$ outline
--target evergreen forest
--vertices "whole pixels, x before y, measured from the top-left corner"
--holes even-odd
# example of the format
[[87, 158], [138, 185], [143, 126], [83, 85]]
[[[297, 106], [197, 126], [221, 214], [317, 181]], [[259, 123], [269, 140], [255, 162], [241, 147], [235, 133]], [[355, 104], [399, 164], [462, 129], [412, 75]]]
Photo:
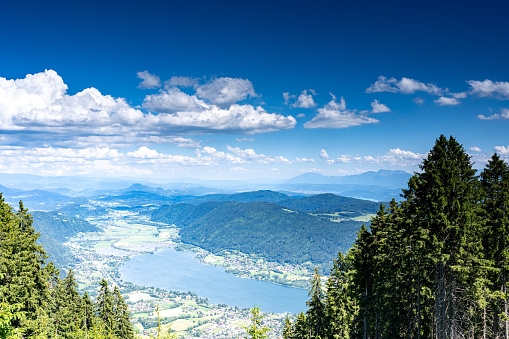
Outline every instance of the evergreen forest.
[[42, 246], [37, 244], [39, 235], [32, 225], [33, 219], [21, 202], [16, 213], [0, 194], [0, 339], [17, 338], [36, 338], [40, 339], [57, 338], [67, 339], [96, 338], [134, 339], [134, 331], [130, 321], [130, 314], [126, 304], [117, 287], [110, 289], [106, 280], [102, 280], [94, 303], [87, 294], [80, 296], [77, 290], [78, 286], [71, 269], [63, 279], [59, 278], [59, 271], [53, 263], [47, 261], [48, 257]]
[[434, 338], [438, 339], [473, 338], [508, 338], [509, 326], [507, 289], [509, 249], [509, 167], [497, 154], [493, 155], [482, 172], [477, 175], [470, 157], [456, 140], [441, 135], [420, 166], [421, 171], [411, 177], [403, 194], [404, 200], [400, 202], [393, 201], [387, 206], [381, 205], [369, 228], [362, 226], [352, 248], [345, 254], [340, 252], [325, 284], [317, 269], [313, 276], [306, 313], [300, 313], [294, 323], [287, 319], [283, 335], [284, 339], [295, 338]]

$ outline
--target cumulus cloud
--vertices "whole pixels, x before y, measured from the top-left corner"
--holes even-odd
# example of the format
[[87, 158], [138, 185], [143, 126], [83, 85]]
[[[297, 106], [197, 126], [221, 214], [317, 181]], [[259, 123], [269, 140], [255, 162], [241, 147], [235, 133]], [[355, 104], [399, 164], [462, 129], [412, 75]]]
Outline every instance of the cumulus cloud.
[[146, 96], [142, 105], [143, 107], [155, 112], [164, 113], [171, 113], [181, 111], [187, 112], [188, 111], [200, 112], [210, 108], [204, 101], [199, 99], [194, 95], [189, 95], [183, 92], [179, 89], [175, 87], [171, 87], [164, 91], [159, 92], [161, 93]]
[[305, 123], [304, 128], [345, 128], [365, 124], [378, 123], [379, 120], [367, 116], [368, 111], [357, 112], [357, 110], [346, 110], [346, 105], [343, 97], [339, 103], [333, 95], [333, 100], [323, 107], [318, 109], [318, 113], [312, 120]]
[[509, 146], [505, 147], [506, 146], [495, 146], [494, 148], [495, 152], [496, 152], [502, 155], [509, 155]]
[[146, 71], [142, 71], [144, 72], [137, 72], [137, 77], [141, 79], [142, 79], [142, 81], [139, 85], [138, 87], [144, 89], [152, 89], [156, 88], [161, 87], [161, 82], [159, 77]]
[[346, 110], [346, 103], [344, 98], [342, 96], [339, 102], [337, 100], [336, 96], [331, 93], [328, 93], [332, 96], [332, 100], [324, 106], [327, 110], [333, 110], [342, 111]]
[[314, 91], [310, 90], [311, 94], [307, 94], [307, 90], [303, 90], [299, 96], [298, 96], [297, 100], [292, 106], [296, 108], [312, 108], [316, 106], [316, 104], [314, 101], [313, 96], [312, 96]]
[[470, 147], [470, 151], [477, 152], [482, 152], [482, 151], [479, 147], [475, 146], [474, 147]]
[[252, 97], [256, 95], [252, 83], [246, 79], [224, 77], [222, 78], [218, 78], [206, 84], [196, 87], [196, 96], [202, 99], [206, 99], [213, 104], [223, 108], [227, 107], [250, 96]]
[[164, 87], [165, 89], [169, 89], [171, 87], [194, 87], [198, 85], [199, 83], [199, 79], [189, 77], [179, 76], [172, 76], [169, 81], [165, 81], [165, 85]]
[[487, 79], [483, 81], [479, 81], [471, 80], [467, 81], [471, 88], [470, 93], [472, 94], [476, 94], [481, 97], [493, 96], [500, 99], [509, 100], [509, 82], [495, 82], [491, 80]]
[[493, 114], [489, 116], [480, 115], [476, 116], [481, 120], [494, 120], [505, 119], [509, 119], [509, 109], [505, 108], [503, 108], [500, 113]]
[[261, 164], [269, 164], [276, 163], [289, 164], [292, 162], [286, 158], [282, 156], [272, 157], [262, 154], [258, 154], [252, 149], [247, 149], [243, 150], [238, 147], [232, 147], [228, 145], [227, 148], [228, 150], [238, 157], [247, 161], [254, 161]]
[[391, 110], [386, 105], [382, 104], [377, 100], [376, 99], [371, 103], [372, 109], [371, 113], [379, 113], [390, 112]]
[[395, 78], [387, 78], [383, 76], [379, 76], [378, 80], [368, 88], [366, 89], [366, 93], [383, 92], [388, 92], [397, 93], [412, 94], [418, 91], [426, 92], [430, 94], [439, 95], [445, 91], [433, 84], [428, 83], [428, 84], [423, 83], [416, 80], [404, 77], [399, 81]]
[[47, 70], [33, 75], [27, 75], [24, 79], [8, 80], [0, 77], [0, 130], [23, 132], [26, 138], [19, 137], [20, 142], [28, 142], [39, 136], [49, 143], [70, 143], [79, 140], [84, 143], [101, 138], [123, 138], [127, 140], [163, 140], [184, 133], [237, 133], [254, 134], [295, 127], [296, 121], [292, 116], [287, 117], [267, 112], [261, 107], [254, 107], [250, 105], [232, 105], [226, 109], [213, 105], [207, 104], [193, 95], [189, 95], [174, 87], [146, 97], [142, 107], [159, 114], [145, 113], [129, 105], [125, 99], [102, 94], [96, 88], [88, 88], [73, 95], [66, 94], [67, 86], [62, 79], [55, 71]]
[[440, 105], [441, 106], [449, 105], [451, 105], [449, 106], [461, 104], [460, 103], [456, 98], [446, 97], [441, 97], [438, 99], [433, 101], [436, 103]]

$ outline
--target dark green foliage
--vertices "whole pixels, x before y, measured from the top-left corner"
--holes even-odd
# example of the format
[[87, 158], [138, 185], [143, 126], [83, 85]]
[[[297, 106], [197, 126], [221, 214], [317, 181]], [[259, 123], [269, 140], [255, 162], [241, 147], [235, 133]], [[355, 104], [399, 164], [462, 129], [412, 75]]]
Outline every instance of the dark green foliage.
[[[129, 319], [130, 315], [126, 305], [117, 288], [112, 294], [107, 288], [107, 284], [104, 280], [102, 294], [95, 306], [86, 294], [81, 298], [77, 291], [77, 285], [73, 272], [69, 271], [63, 280], [58, 279], [58, 272], [53, 264], [46, 261], [48, 257], [42, 247], [36, 243], [39, 236], [32, 225], [32, 218], [21, 202], [17, 212], [13, 211], [0, 194], [0, 339], [13, 338], [22, 334], [24, 338], [62, 338], [66, 339], [87, 338], [88, 331], [94, 331], [94, 337], [100, 339], [107, 337], [121, 339], [134, 339], [134, 333]], [[98, 310], [97, 317], [94, 313], [94, 308]], [[70, 230], [60, 230], [65, 233]]]
[[311, 287], [309, 292], [310, 300], [306, 303], [308, 307], [307, 316], [307, 324], [308, 330], [312, 338], [324, 338], [326, 331], [326, 322], [325, 297], [322, 289], [322, 285], [320, 275], [316, 267], [311, 281]]
[[[422, 164], [420, 172], [411, 177], [404, 195], [405, 200], [399, 203], [393, 200], [388, 206], [381, 205], [376, 216], [372, 219], [370, 229], [363, 226], [346, 258], [340, 253], [327, 282], [325, 305], [327, 319], [324, 327], [327, 338], [434, 338], [438, 339], [469, 338], [507, 338], [509, 330], [506, 289], [509, 252], [509, 166], [495, 154], [478, 178], [468, 155], [455, 139], [441, 136]], [[297, 338], [297, 323], [287, 326], [286, 332], [290, 338]], [[312, 337], [312, 328], [306, 329]]]
[[303, 212], [348, 212], [353, 213], [353, 216], [357, 216], [363, 214], [367, 214], [376, 213], [379, 203], [371, 201], [364, 200], [346, 197], [328, 193], [329, 194], [321, 194], [308, 197], [289, 199], [281, 201], [278, 204], [287, 208]]
[[346, 251], [354, 241], [356, 232], [361, 223], [354, 221], [333, 222], [326, 218], [322, 218], [305, 213], [292, 211], [273, 203], [261, 202], [244, 203], [232, 202], [207, 202], [196, 206], [185, 204], [181, 204], [164, 207], [153, 214], [153, 220], [177, 224], [180, 228], [181, 240], [214, 252], [229, 249], [237, 250], [245, 253], [259, 255], [271, 260], [298, 264], [309, 261], [321, 265], [328, 265], [339, 250]]

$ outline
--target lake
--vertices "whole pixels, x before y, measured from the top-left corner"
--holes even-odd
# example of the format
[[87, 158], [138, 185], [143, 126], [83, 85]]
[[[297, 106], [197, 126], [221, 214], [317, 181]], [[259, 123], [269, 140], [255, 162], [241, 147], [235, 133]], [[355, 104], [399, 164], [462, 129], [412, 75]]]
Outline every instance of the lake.
[[188, 251], [181, 252], [170, 248], [152, 254], [142, 255], [133, 257], [120, 268], [121, 278], [139, 285], [159, 287], [163, 289], [186, 292], [188, 291], [196, 293], [201, 298], [207, 297], [210, 302], [215, 304], [220, 303], [243, 308], [260, 307], [262, 311], [280, 313], [286, 312], [295, 313], [306, 310], [305, 304], [308, 299], [307, 290], [277, 285], [269, 282], [238, 277], [225, 272], [223, 267], [204, 265], [194, 258], [195, 253]]

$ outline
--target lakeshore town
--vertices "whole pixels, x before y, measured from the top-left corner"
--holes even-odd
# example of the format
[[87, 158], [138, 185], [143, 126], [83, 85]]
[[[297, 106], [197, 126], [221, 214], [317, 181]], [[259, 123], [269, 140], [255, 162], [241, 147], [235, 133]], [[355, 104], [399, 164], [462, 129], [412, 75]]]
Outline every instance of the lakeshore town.
[[[247, 255], [243, 253], [224, 251], [215, 255], [196, 246], [180, 243], [177, 226], [151, 222], [147, 216], [132, 211], [109, 208], [105, 214], [85, 219], [103, 230], [100, 232], [80, 233], [64, 244], [72, 251], [76, 261], [72, 268], [79, 285], [80, 293], [86, 292], [93, 297], [96, 295], [100, 280], [104, 277], [110, 286], [118, 285], [133, 315], [135, 329], [140, 336], [145, 337], [154, 334], [159, 324], [166, 333], [169, 329], [180, 338], [238, 338], [246, 334], [245, 327], [249, 326], [251, 309], [211, 303], [206, 298], [189, 291], [169, 291], [159, 288], [137, 285], [121, 279], [120, 268], [125, 262], [134, 256], [153, 253], [158, 250], [171, 247], [179, 250], [193, 251], [197, 260], [204, 264], [224, 267], [226, 272], [245, 278], [264, 280], [287, 286], [306, 288], [311, 275], [311, 266], [282, 264], [267, 261], [261, 258]], [[263, 325], [272, 329], [267, 334], [269, 338], [279, 338], [287, 316], [294, 320], [295, 315], [288, 313], [263, 313]]]

